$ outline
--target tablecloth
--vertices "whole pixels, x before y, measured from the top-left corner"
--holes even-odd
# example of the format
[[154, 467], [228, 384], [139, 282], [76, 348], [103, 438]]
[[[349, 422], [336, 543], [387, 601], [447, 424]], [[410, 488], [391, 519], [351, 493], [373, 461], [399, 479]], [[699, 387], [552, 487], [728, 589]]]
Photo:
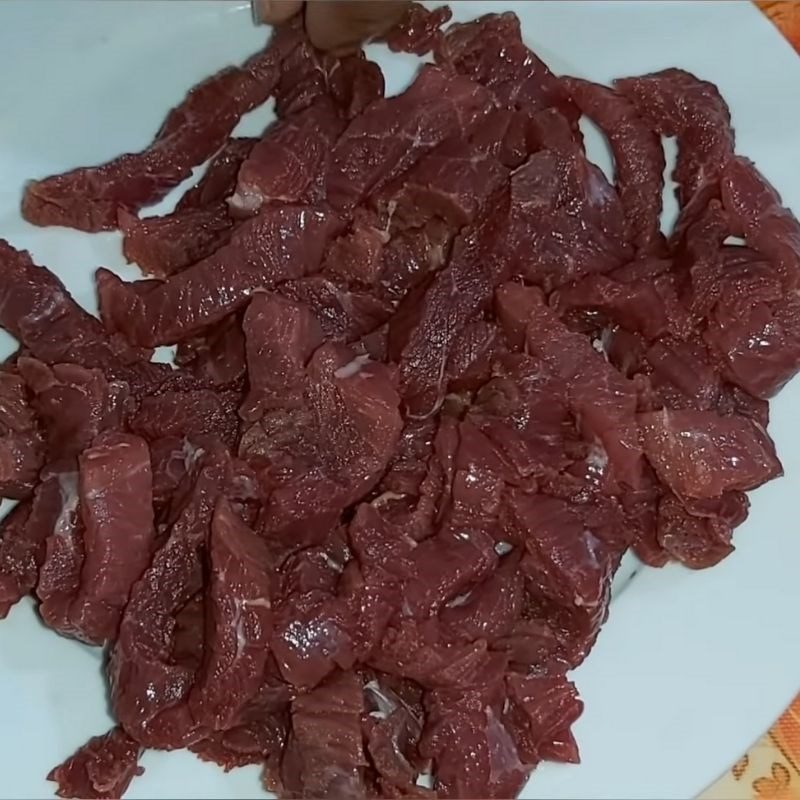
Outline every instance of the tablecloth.
[[[800, 694], [770, 731], [719, 780], [701, 796], [700, 800], [800, 800]], [[760, 0], [756, 3], [770, 18], [800, 54], [800, 0]], [[789, 635], [798, 635], [796, 631]]]

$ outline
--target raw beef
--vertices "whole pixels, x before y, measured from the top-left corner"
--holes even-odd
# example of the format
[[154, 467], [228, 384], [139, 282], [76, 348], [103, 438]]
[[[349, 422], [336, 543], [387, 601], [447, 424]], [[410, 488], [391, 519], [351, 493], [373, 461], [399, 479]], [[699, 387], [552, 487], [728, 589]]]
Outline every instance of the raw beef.
[[137, 764], [142, 751], [140, 745], [117, 727], [105, 735], [92, 738], [72, 756], [50, 773], [48, 779], [58, 784], [57, 793], [59, 797], [86, 800], [119, 798], [124, 794], [133, 779], [145, 771]]
[[615, 182], [627, 221], [627, 240], [635, 246], [639, 253], [656, 253], [663, 245], [660, 224], [665, 159], [661, 141], [639, 116], [633, 105], [623, 96], [606, 87], [573, 77], [565, 82], [572, 98], [583, 113], [599, 126], [608, 139], [613, 152], [615, 167]]
[[[114, 726], [50, 773], [62, 797], [119, 797], [138, 773], [143, 749], [186, 749], [222, 768], [262, 767], [264, 788], [283, 798], [511, 798], [541, 762], [579, 762], [573, 727], [584, 707], [567, 675], [589, 657], [612, 607], [611, 582], [627, 552], [651, 567], [711, 568], [734, 551], [734, 530], [748, 518], [748, 493], [783, 471], [768, 431], [769, 400], [800, 368], [800, 225], [755, 165], [735, 153], [730, 113], [715, 86], [677, 68], [617, 82], [613, 89], [582, 79], [557, 77], [528, 47], [513, 13], [492, 14], [445, 28], [451, 10], [408, 3], [405, 15], [383, 38], [393, 50], [432, 57], [402, 94], [386, 98], [382, 71], [360, 51], [337, 57], [310, 45], [299, 14], [278, 29], [268, 49], [195, 87], [144, 152], [30, 184], [22, 204], [28, 220], [89, 230], [122, 229], [122, 251], [148, 278], [127, 283], [105, 268], [96, 274], [102, 322], [80, 308], [54, 274], [0, 240], [0, 325], [18, 341], [18, 351], [0, 365], [0, 495], [20, 500], [0, 523], [0, 618], [29, 593], [46, 627], [102, 648]], [[660, 232], [666, 136], [678, 138], [678, 221]], [[615, 160], [613, 181], [588, 159], [578, 121], [583, 113], [603, 131]], [[240, 116], [271, 96], [277, 119], [256, 139], [230, 138]], [[204, 173], [169, 215], [148, 218], [141, 211], [210, 158]], [[176, 345], [174, 365], [149, 361], [160, 345]]]
[[632, 102], [654, 131], [663, 136], [677, 137], [679, 152], [674, 176], [680, 205], [687, 206], [702, 189], [704, 195], [714, 191], [713, 185], [720, 177], [723, 169], [733, 155], [734, 137], [729, 109], [716, 87], [684, 70], [673, 68], [643, 76], [616, 80], [614, 87]]
[[78, 592], [70, 610], [71, 630], [86, 642], [100, 644], [115, 639], [119, 622], [129, 598], [131, 588], [148, 566], [155, 544], [152, 499], [152, 479], [149, 450], [145, 441], [135, 436], [110, 432], [99, 437], [81, 455], [79, 461], [79, 486], [81, 515], [84, 527], [83, 544], [84, 555]]
[[99, 321], [76, 303], [59, 279], [47, 269], [36, 265], [26, 251], [16, 250], [4, 240], [0, 240], [0, 325], [18, 340], [28, 353], [46, 363], [75, 363], [92, 368], [105, 369], [120, 362], [129, 363], [142, 357], [145, 352], [132, 346], [120, 337], [109, 336]]
[[146, 346], [176, 343], [218, 322], [245, 305], [248, 299], [259, 290], [268, 289], [283, 281], [301, 276], [314, 270], [320, 261], [328, 236], [336, 230], [337, 218], [330, 212], [312, 207], [287, 206], [265, 208], [263, 212], [237, 229], [229, 244], [204, 260], [162, 283], [126, 284], [110, 272], [103, 270], [98, 273], [98, 287], [102, 316], [109, 329], [121, 332], [132, 341], [146, 342]]
[[120, 209], [134, 212], [159, 200], [191, 174], [191, 170], [211, 157], [225, 144], [233, 129], [243, 115], [268, 99], [279, 79], [281, 61], [297, 44], [296, 37], [278, 35], [271, 46], [250, 58], [243, 66], [225, 69], [193, 88], [181, 104], [172, 109], [151, 144], [139, 153], [122, 155], [99, 167], [82, 168], [33, 182], [26, 188], [22, 208], [23, 217], [36, 225], [64, 225], [86, 231], [110, 230], [117, 227], [117, 216]]
[[37, 481], [38, 475], [44, 461], [45, 449], [38, 422], [29, 401], [24, 380], [18, 375], [8, 372], [0, 372], [0, 498], [24, 499], [30, 495]]

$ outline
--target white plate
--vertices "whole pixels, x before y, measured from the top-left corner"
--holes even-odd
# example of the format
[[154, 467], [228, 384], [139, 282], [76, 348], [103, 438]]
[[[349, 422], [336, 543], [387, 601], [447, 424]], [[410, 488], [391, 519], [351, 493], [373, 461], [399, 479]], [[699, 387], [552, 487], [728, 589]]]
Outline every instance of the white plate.
[[[800, 429], [793, 425], [800, 399], [800, 382], [794, 383], [774, 402], [771, 432], [778, 443], [788, 476], [756, 494], [749, 522], [737, 533], [737, 552], [714, 570], [696, 574], [676, 568], [641, 572], [613, 602], [611, 618], [587, 664], [575, 675], [587, 707], [575, 730], [584, 758], [580, 767], [546, 767], [536, 772], [524, 795], [529, 798], [692, 798], [737, 758], [788, 704], [799, 685], [800, 637], [794, 633], [800, 604], [800, 541], [794, 520], [800, 489]], [[146, 145], [168, 108], [197, 80], [258, 48], [266, 33], [252, 28], [245, 2], [83, 2], [4, 0], [0, 10], [0, 234], [55, 270], [86, 307], [95, 308], [91, 274], [101, 264], [134, 278], [136, 271], [123, 265], [117, 234], [92, 235], [28, 227], [17, 214], [21, 187], [26, 179], [101, 160]], [[800, 129], [800, 61], [763, 16], [747, 2], [501, 2], [454, 2], [455, 18], [464, 20], [489, 10], [514, 9], [522, 19], [527, 41], [557, 70], [601, 80], [678, 65], [716, 82], [733, 108], [739, 151], [750, 156], [781, 189], [788, 204], [800, 209], [800, 162], [796, 144]], [[91, 736], [105, 731], [108, 722], [99, 654], [39, 627], [30, 604], [21, 604], [0, 627], [0, 797], [39, 798], [53, 795], [45, 773]], [[129, 798], [260, 798], [257, 769], [225, 774], [185, 753], [148, 753], [143, 760], [147, 773], [130, 787]], [[374, 49], [395, 92], [412, 74], [415, 60]], [[257, 133], [267, 116], [257, 112], [240, 130]]]

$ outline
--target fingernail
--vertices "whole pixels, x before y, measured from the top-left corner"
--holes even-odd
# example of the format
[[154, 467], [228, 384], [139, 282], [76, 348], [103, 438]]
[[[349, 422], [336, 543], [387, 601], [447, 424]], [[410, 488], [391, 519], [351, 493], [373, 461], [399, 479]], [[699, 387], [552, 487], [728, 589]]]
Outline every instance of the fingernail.
[[251, 0], [251, 9], [253, 21], [255, 25], [260, 25], [265, 24], [270, 11], [271, 4], [270, 0]]

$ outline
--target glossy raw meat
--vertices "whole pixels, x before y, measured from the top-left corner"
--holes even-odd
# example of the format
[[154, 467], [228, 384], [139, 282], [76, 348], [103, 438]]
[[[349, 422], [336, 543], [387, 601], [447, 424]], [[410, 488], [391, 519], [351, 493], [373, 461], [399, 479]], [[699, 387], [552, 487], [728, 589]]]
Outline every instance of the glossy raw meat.
[[[381, 69], [361, 52], [336, 55], [315, 51], [296, 17], [277, 31], [269, 49], [194, 88], [146, 151], [29, 185], [22, 207], [31, 221], [94, 230], [121, 227], [123, 253], [151, 279], [126, 282], [103, 268], [97, 276], [102, 322], [79, 307], [52, 273], [0, 241], [0, 325], [19, 341], [19, 351], [0, 366], [0, 495], [22, 499], [0, 524], [0, 618], [30, 592], [45, 626], [103, 648], [114, 726], [50, 773], [61, 797], [118, 797], [138, 773], [142, 749], [186, 749], [223, 769], [261, 766], [264, 788], [283, 798], [511, 798], [541, 761], [578, 762], [572, 727], [584, 708], [567, 674], [589, 657], [608, 616], [614, 575], [629, 549], [649, 566], [712, 567], [734, 550], [733, 531], [748, 517], [748, 492], [782, 472], [770, 435], [768, 400], [800, 369], [800, 225], [753, 163], [735, 154], [730, 114], [716, 87], [678, 68], [616, 82], [616, 89], [554, 74], [524, 43], [516, 16], [502, 12], [444, 29], [450, 10], [413, 5], [384, 39], [393, 50], [432, 55], [405, 92], [387, 98]], [[672, 231], [660, 231], [665, 136], [677, 137], [679, 217]], [[588, 159], [578, 121], [583, 113], [606, 134], [616, 166], [613, 181]], [[240, 115], [271, 95], [277, 118], [256, 140], [229, 138]], [[167, 215], [149, 218], [140, 211], [208, 158], [206, 172]], [[175, 365], [148, 361], [158, 345], [176, 345]]]

